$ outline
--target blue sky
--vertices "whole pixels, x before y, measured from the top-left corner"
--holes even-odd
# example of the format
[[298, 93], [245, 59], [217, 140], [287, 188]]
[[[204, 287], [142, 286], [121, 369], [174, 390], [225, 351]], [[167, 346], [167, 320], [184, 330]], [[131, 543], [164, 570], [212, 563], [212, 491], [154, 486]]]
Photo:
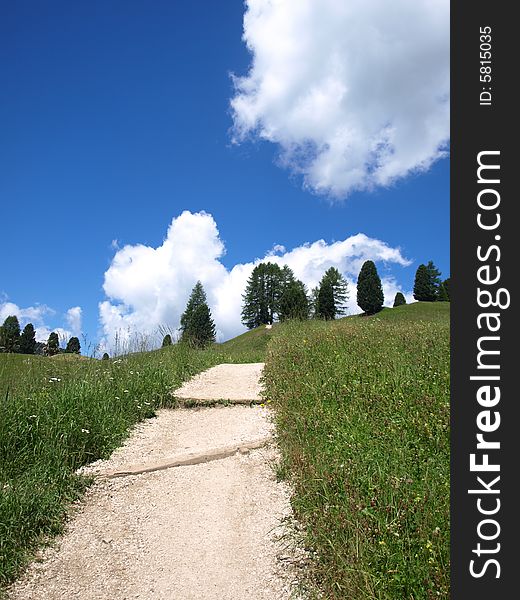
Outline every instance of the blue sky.
[[[263, 40], [250, 36], [251, 54], [242, 39], [244, 6], [240, 1], [215, 2], [121, 1], [4, 3], [0, 25], [0, 190], [3, 246], [0, 267], [0, 308], [18, 310], [23, 321], [36, 314], [42, 331], [59, 327], [71, 332], [68, 309], [81, 306], [81, 329], [93, 342], [112, 332], [106, 322], [100, 322], [99, 302], [110, 300], [112, 306], [126, 305], [120, 315], [129, 315], [150, 306], [127, 297], [120, 281], [108, 295], [102, 284], [119, 247], [143, 245], [157, 250], [164, 242], [170, 223], [185, 211], [210, 214], [226, 251], [217, 261], [228, 271], [263, 257], [276, 243], [289, 250], [323, 239], [328, 245], [359, 233], [399, 250], [409, 264], [393, 260], [378, 263], [381, 274], [392, 278], [394, 287], [410, 292], [417, 264], [432, 259], [447, 278], [449, 274], [449, 159], [431, 155], [437, 138], [426, 148], [417, 148], [419, 172], [402, 164], [410, 160], [408, 155], [394, 168], [398, 178], [349, 188], [339, 176], [324, 183], [309, 163], [287, 155], [288, 140], [301, 133], [280, 126], [286, 117], [268, 106], [259, 114], [264, 127], [248, 128], [243, 113], [229, 102], [245, 93], [230, 75], [244, 76], [265, 50]], [[215, 275], [207, 275], [212, 299], [220, 288]], [[155, 322], [151, 315], [142, 314], [130, 324]], [[291, 89], [286, 96], [287, 123], [291, 121]], [[178, 311], [172, 304], [168, 319], [173, 327]], [[257, 22], [268, 31], [272, 19]], [[143, 281], [131, 285], [155, 285], [143, 275]], [[338, 112], [337, 122], [326, 127], [338, 127], [344, 113]], [[344, 52], [357, 52], [354, 40]], [[265, 82], [265, 74], [257, 70], [256, 79]], [[394, 117], [402, 130], [403, 115]], [[156, 301], [168, 305], [168, 294]], [[181, 279], [188, 293], [191, 282]], [[223, 337], [236, 331], [230, 326]]]

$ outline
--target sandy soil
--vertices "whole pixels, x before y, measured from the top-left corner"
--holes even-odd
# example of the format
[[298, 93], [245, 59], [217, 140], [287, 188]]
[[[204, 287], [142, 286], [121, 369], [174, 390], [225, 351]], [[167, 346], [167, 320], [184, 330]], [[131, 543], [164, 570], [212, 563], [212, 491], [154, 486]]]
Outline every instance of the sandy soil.
[[[43, 552], [43, 560], [32, 564], [24, 577], [11, 587], [8, 597], [12, 600], [66, 600], [70, 599], [102, 600], [201, 600], [286, 599], [291, 597], [291, 558], [278, 539], [283, 530], [282, 520], [290, 516], [289, 491], [285, 485], [276, 482], [272, 467], [277, 458], [275, 446], [270, 444], [259, 449], [237, 453], [220, 460], [112, 479], [99, 477], [68, 523], [66, 534], [51, 548]], [[222, 447], [240, 446], [269, 436], [272, 430], [267, 409], [258, 405], [160, 411], [156, 418], [138, 425], [126, 444], [112, 455], [111, 459], [91, 465], [85, 471], [99, 475], [138, 464], [149, 465], [194, 452], [210, 452]], [[257, 387], [260, 368], [251, 369], [247, 381], [241, 364], [217, 370], [218, 378], [229, 382], [229, 395]], [[220, 383], [208, 383], [206, 389], [224, 391]], [[202, 385], [198, 393], [206, 393]]]

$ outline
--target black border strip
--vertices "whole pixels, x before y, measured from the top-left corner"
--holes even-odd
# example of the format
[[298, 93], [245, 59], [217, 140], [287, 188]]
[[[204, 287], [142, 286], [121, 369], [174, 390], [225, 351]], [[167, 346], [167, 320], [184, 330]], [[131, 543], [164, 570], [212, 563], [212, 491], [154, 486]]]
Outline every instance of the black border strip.
[[[451, 3], [451, 278], [452, 314], [451, 403], [452, 444], [451, 489], [451, 561], [452, 598], [478, 600], [517, 597], [519, 527], [516, 508], [520, 503], [514, 492], [520, 471], [518, 464], [520, 439], [519, 397], [514, 385], [514, 370], [520, 371], [516, 339], [516, 291], [512, 288], [520, 273], [515, 258], [519, 255], [515, 242], [515, 225], [513, 211], [520, 202], [519, 194], [513, 187], [519, 169], [515, 162], [519, 152], [513, 146], [518, 128], [514, 105], [513, 83], [519, 70], [514, 66], [516, 25], [512, 15], [514, 3], [476, 1]], [[478, 303], [478, 288], [487, 290], [505, 306], [508, 295], [498, 289], [507, 290], [511, 298], [509, 307], [483, 307]], [[485, 440], [500, 442], [500, 449], [477, 449], [478, 417], [482, 427], [492, 429], [496, 426], [498, 417], [499, 412], [500, 423], [495, 430], [483, 433]], [[475, 463], [482, 464], [487, 459], [491, 465], [499, 465], [500, 471], [470, 471], [470, 454], [475, 454]], [[481, 170], [481, 183], [478, 182], [478, 154], [489, 150], [501, 154], [481, 154], [481, 161], [501, 168]], [[478, 198], [482, 190], [490, 190], [480, 196], [481, 203], [491, 206], [493, 199], [500, 200], [496, 209], [479, 209]], [[481, 279], [494, 280], [500, 268], [500, 280], [494, 284], [478, 282], [478, 269], [487, 265], [480, 273]], [[494, 225], [500, 213], [500, 224], [494, 229], [482, 229], [477, 222], [479, 212], [482, 224]], [[482, 354], [478, 369], [479, 337], [481, 350], [498, 350], [501, 354]], [[500, 401], [492, 407], [496, 387], [500, 388]], [[479, 330], [478, 317], [484, 313], [496, 313], [499, 317], [481, 317]], [[472, 376], [484, 377], [499, 376], [499, 380], [486, 379], [470, 380]], [[488, 294], [481, 294], [480, 304], [485, 304]], [[491, 51], [491, 63], [486, 63], [487, 51]], [[494, 336], [499, 339], [482, 340], [483, 336]], [[490, 488], [487, 492], [477, 476]], [[470, 573], [472, 559], [474, 572], [478, 577]], [[485, 396], [488, 384], [491, 395]], [[494, 333], [488, 329], [499, 325]], [[484, 510], [497, 513], [484, 515]], [[477, 398], [480, 389], [482, 404]], [[491, 484], [498, 475], [500, 480]]]

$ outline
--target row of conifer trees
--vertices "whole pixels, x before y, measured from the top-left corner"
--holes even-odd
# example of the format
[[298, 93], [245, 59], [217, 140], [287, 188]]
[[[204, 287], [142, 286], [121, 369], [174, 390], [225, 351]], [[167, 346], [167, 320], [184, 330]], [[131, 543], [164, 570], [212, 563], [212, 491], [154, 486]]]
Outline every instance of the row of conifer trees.
[[[249, 278], [243, 295], [242, 322], [250, 329], [265, 324], [292, 319], [305, 320], [311, 318], [331, 320], [346, 314], [349, 296], [348, 283], [336, 267], [331, 267], [325, 272], [318, 286], [312, 289], [309, 293], [304, 283], [296, 278], [292, 269], [286, 265], [281, 267], [273, 262], [259, 263], [253, 270]], [[197, 347], [202, 347], [215, 341], [216, 329], [202, 284], [198, 281], [191, 292], [186, 308], [180, 319], [181, 340]], [[61, 351], [57, 332], [51, 333], [46, 344], [36, 342], [34, 326], [29, 322], [21, 332], [17, 316], [8, 316], [0, 328], [0, 351], [52, 355]], [[374, 262], [369, 260], [362, 265], [357, 282], [357, 304], [366, 315], [378, 313], [383, 308], [384, 296], [381, 281]], [[422, 264], [417, 269], [414, 285], [414, 298], [419, 301], [449, 301], [449, 278], [441, 282], [439, 271], [430, 260], [426, 265]], [[80, 354], [80, 341], [74, 336], [69, 339], [65, 352]], [[394, 298], [394, 307], [407, 303], [404, 295], [399, 291]], [[172, 339], [168, 333], [163, 340], [163, 346], [171, 345]]]
[[27, 354], [38, 354], [51, 356], [61, 352], [79, 354], [81, 346], [78, 337], [72, 336], [67, 343], [66, 347], [63, 351], [60, 347], [59, 335], [55, 332], [51, 332], [46, 343], [36, 341], [36, 334], [35, 329], [32, 323], [26, 324], [22, 332], [21, 330], [18, 317], [14, 315], [9, 315], [0, 327], [0, 352]]
[[[293, 319], [305, 320], [310, 318], [330, 320], [346, 315], [349, 296], [348, 282], [336, 267], [331, 267], [325, 272], [318, 286], [308, 292], [304, 283], [296, 278], [292, 269], [285, 265], [281, 267], [275, 263], [267, 262], [256, 265], [248, 280], [243, 296], [242, 323], [250, 329], [266, 324]], [[215, 341], [215, 325], [207, 301], [203, 286], [199, 280], [192, 291], [186, 309], [181, 318], [181, 339], [199, 347]], [[381, 280], [374, 262], [369, 260], [362, 265], [357, 282], [357, 304], [366, 315], [375, 314], [383, 308], [384, 296]], [[449, 279], [441, 282], [440, 273], [431, 260], [427, 265], [420, 265], [416, 273], [414, 288], [414, 296], [416, 300], [423, 301], [449, 300]], [[406, 304], [406, 298], [399, 291], [394, 298], [394, 307]], [[167, 334], [163, 341], [163, 346], [171, 345], [172, 341], [171, 335]]]

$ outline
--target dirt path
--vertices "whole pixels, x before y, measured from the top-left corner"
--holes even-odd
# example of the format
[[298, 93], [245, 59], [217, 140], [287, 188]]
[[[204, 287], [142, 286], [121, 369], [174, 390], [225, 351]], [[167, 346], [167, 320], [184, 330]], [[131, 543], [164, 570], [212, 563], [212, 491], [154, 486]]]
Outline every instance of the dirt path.
[[[66, 533], [54, 549], [45, 550], [43, 562], [32, 564], [26, 575], [9, 590], [10, 600], [128, 600], [132, 599], [151, 600], [276, 600], [290, 598], [290, 575], [284, 565], [284, 549], [275, 539], [282, 531], [280, 521], [291, 513], [287, 487], [275, 481], [272, 466], [277, 451], [268, 441], [272, 432], [267, 408], [251, 405], [158, 411], [157, 418], [138, 425], [126, 444], [115, 452], [108, 461], [100, 461], [84, 469], [99, 476], [68, 525]], [[192, 399], [232, 398], [243, 401], [259, 394], [258, 379], [262, 365], [221, 365], [196, 378], [179, 391]], [[139, 467], [151, 468], [150, 472], [134, 475], [125, 474]], [[164, 468], [164, 463], [180, 461], [183, 466]], [[183, 458], [198, 458], [197, 464], [186, 464]], [[227, 448], [226, 457], [214, 456]]]

